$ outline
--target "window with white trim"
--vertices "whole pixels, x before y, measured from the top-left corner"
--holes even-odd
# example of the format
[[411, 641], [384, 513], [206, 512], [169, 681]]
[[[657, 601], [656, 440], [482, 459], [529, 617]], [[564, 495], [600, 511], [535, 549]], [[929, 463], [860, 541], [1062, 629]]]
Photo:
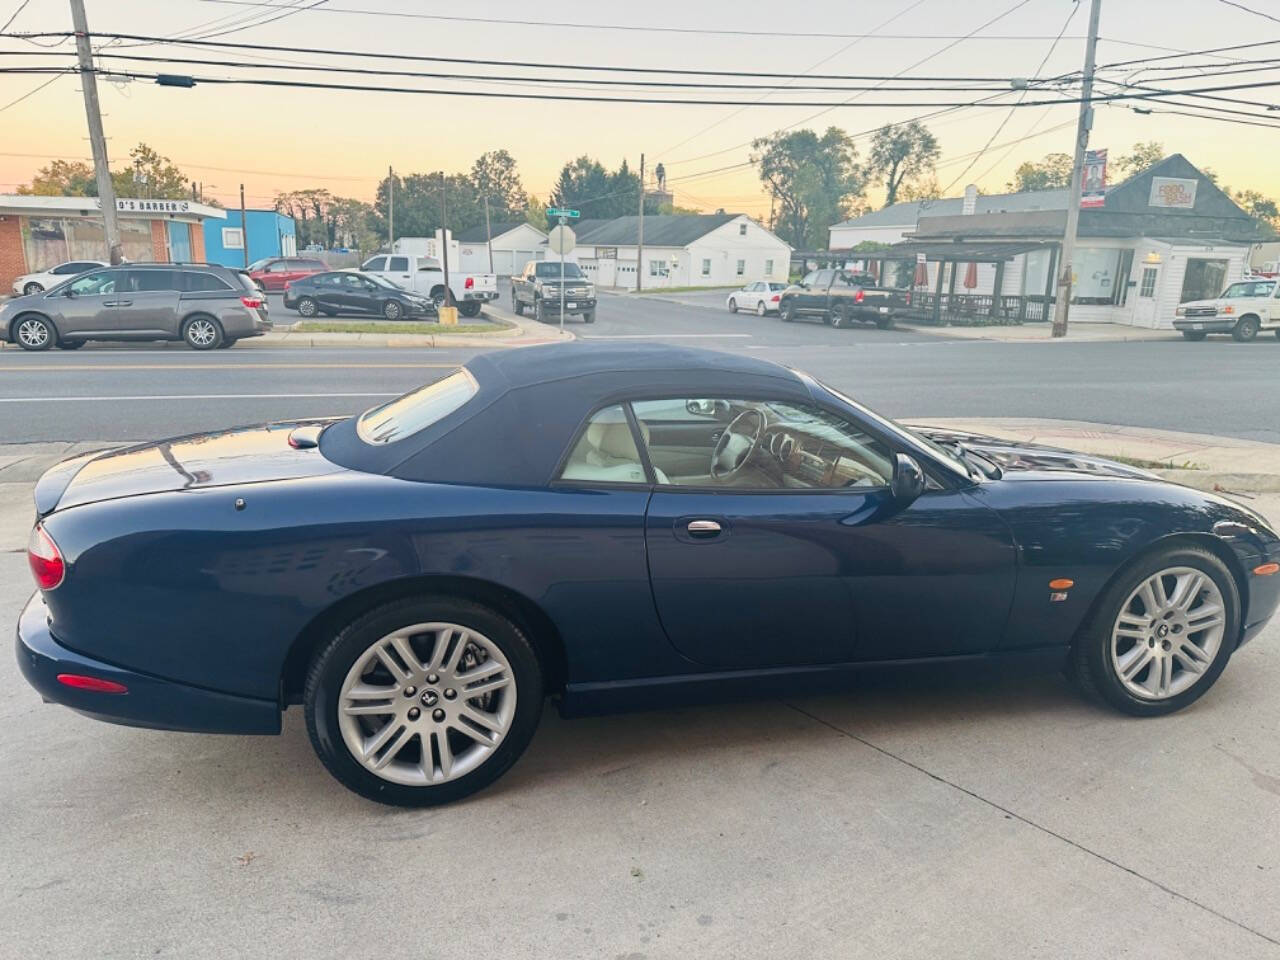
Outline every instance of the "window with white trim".
[[701, 268], [701, 276], [708, 277], [711, 275], [711, 264], [712, 262], [710, 258], [703, 258]]
[[739, 258], [736, 262], [736, 276], [743, 276], [745, 273], [745, 260]]
[[244, 249], [242, 228], [236, 227], [224, 227], [222, 230], [222, 245], [224, 249]]

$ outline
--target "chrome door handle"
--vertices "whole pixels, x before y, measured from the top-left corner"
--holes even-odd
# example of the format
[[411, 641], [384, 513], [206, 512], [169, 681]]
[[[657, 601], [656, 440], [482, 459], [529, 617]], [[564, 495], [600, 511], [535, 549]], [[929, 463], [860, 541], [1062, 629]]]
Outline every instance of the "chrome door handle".
[[133, 302], [130, 300], [119, 300], [117, 301], [110, 301], [104, 302], [103, 306], [110, 307], [117, 307], [130, 306]]
[[687, 530], [692, 536], [699, 537], [711, 537], [715, 536], [721, 532], [721, 526], [717, 521], [704, 519], [691, 520], [687, 525]]

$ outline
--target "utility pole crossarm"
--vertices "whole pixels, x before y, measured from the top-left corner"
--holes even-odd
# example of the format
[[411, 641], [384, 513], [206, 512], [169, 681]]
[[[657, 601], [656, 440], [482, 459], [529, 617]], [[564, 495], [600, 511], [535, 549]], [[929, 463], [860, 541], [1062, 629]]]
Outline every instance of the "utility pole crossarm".
[[1084, 163], [1093, 119], [1091, 101], [1095, 68], [1101, 0], [1091, 0], [1090, 22], [1086, 46], [1081, 98], [1071, 179], [1069, 188], [1066, 223], [1061, 250], [1058, 280], [1056, 284], [1052, 336], [1056, 338], [1064, 337], [1067, 331], [1073, 272], [1073, 258], [1078, 232]]
[[84, 100], [96, 182], [104, 224], [105, 242], [108, 261], [114, 265], [122, 262], [123, 254], [117, 220], [116, 197], [110, 171], [98, 97], [88, 26], [83, 0], [70, 0], [81, 86]]

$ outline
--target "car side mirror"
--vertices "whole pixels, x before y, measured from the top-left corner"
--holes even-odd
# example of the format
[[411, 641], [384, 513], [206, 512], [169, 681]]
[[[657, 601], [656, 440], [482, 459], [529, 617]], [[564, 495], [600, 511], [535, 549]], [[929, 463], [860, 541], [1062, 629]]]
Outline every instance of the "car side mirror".
[[905, 506], [923, 494], [926, 484], [924, 473], [918, 462], [912, 456], [899, 452], [895, 458], [894, 470], [891, 482], [891, 492], [895, 501]]

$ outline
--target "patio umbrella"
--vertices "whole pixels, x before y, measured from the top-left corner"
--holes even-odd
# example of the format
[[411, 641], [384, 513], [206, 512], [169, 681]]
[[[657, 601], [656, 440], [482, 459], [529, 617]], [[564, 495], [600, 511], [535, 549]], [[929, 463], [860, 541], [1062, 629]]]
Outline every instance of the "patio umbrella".
[[977, 274], [977, 263], [971, 261], [968, 265], [966, 272], [963, 279], [963, 285], [965, 288], [972, 289], [978, 285]]
[[914, 286], [928, 287], [928, 275], [927, 264], [923, 261], [918, 261], [916, 264], [914, 279]]

